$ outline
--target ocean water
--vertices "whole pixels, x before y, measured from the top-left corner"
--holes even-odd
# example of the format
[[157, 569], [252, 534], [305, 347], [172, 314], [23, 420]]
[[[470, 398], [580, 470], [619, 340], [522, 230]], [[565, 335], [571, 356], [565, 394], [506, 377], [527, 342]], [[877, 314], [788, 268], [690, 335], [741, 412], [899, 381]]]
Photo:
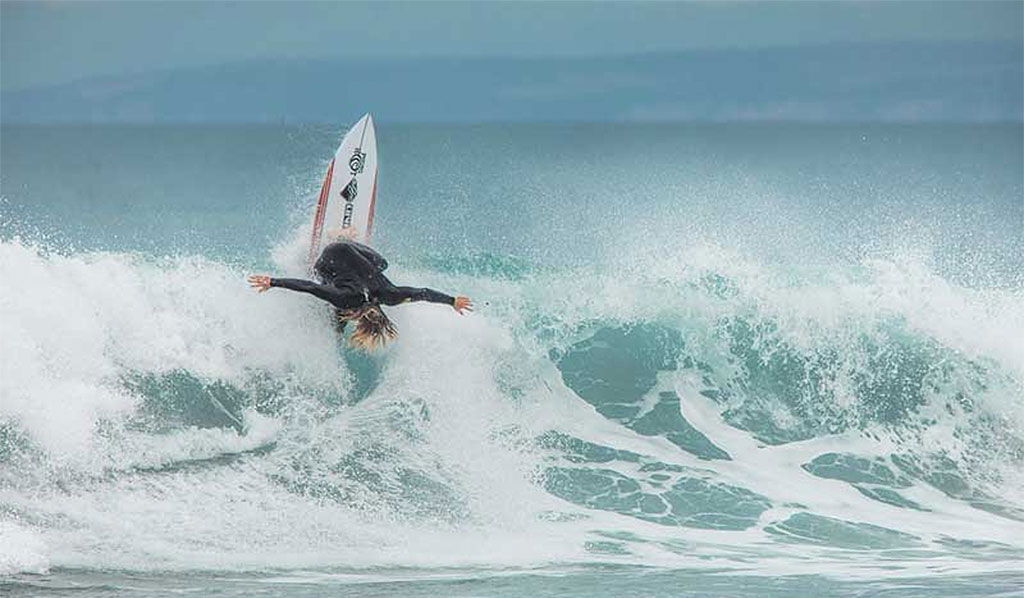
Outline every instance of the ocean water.
[[961, 126], [645, 125], [400, 126], [380, 123], [380, 182], [374, 243], [389, 258], [393, 281], [473, 296], [478, 310], [466, 318], [435, 304], [391, 308], [401, 336], [381, 353], [362, 355], [335, 339], [325, 303], [281, 290], [257, 296], [245, 284], [245, 274], [301, 275], [312, 204], [342, 126], [133, 127], [3, 126], [0, 143], [0, 590], [13, 595], [430, 596], [1021, 596], [1024, 592], [1024, 159], [1022, 125]]

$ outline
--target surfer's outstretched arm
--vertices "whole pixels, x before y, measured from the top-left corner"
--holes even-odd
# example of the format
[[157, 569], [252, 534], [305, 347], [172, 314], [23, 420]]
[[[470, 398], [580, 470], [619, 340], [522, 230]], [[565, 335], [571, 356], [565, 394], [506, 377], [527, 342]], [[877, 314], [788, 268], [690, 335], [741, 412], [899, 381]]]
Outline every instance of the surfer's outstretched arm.
[[284, 288], [295, 291], [307, 293], [341, 308], [351, 308], [353, 303], [358, 304], [362, 298], [355, 296], [350, 292], [338, 288], [332, 285], [318, 284], [308, 280], [284, 278], [273, 278], [261, 275], [249, 276], [249, 284], [259, 292], [263, 292], [272, 287]]
[[423, 288], [389, 285], [376, 293], [381, 304], [392, 306], [407, 302], [423, 301], [449, 305], [462, 315], [464, 311], [472, 311], [472, 304], [468, 297], [459, 296], [453, 297], [444, 293], [428, 288]]

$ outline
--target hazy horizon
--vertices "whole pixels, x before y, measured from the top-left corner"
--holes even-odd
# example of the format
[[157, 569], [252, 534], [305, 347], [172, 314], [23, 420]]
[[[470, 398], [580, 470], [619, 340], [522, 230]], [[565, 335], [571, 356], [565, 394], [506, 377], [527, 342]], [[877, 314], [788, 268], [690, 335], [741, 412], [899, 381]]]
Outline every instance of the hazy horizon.
[[474, 3], [440, 2], [338, 3], [2, 2], [0, 123], [97, 123], [341, 122], [368, 111], [389, 122], [1024, 122], [1024, 4], [1016, 2], [744, 2]]

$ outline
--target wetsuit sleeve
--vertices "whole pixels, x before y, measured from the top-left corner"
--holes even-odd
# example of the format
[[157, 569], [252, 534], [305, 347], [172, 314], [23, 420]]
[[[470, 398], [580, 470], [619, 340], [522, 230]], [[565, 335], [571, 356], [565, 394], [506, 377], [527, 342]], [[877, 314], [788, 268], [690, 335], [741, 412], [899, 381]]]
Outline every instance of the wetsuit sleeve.
[[308, 280], [284, 278], [271, 278], [270, 286], [311, 294], [318, 298], [331, 303], [339, 307], [346, 303], [351, 294], [331, 285], [318, 284]]
[[423, 301], [450, 305], [454, 305], [455, 298], [449, 295], [427, 288], [405, 287], [391, 286], [385, 290], [382, 290], [379, 294], [380, 302], [386, 305], [392, 306], [407, 302], [416, 302]]

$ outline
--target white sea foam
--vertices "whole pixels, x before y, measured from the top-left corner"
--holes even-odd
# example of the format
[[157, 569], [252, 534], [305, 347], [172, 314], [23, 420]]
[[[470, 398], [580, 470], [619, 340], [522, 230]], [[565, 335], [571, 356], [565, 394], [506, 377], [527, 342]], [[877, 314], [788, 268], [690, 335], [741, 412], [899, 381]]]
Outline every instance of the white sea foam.
[[[803, 559], [813, 555], [823, 573], [843, 571], [845, 561], [861, 559], [827, 547], [779, 544], [763, 532], [766, 526], [801, 511], [896, 529], [929, 542], [945, 535], [1017, 546], [1022, 524], [975, 509], [920, 482], [903, 492], [932, 511], [910, 511], [868, 499], [844, 482], [814, 477], [800, 467], [825, 451], [884, 456], [893, 450], [891, 437], [869, 438], [858, 430], [772, 447], [723, 422], [720, 405], [700, 398], [701, 381], [686, 371], [662, 373], [655, 391], [672, 388], [683, 398], [682, 414], [730, 456], [733, 461], [704, 462], [658, 437], [644, 437], [597, 413], [566, 386], [546, 353], [552, 347], [564, 350], [596, 327], [627, 322], [659, 322], [679, 328], [699, 356], [716, 366], [714, 326], [699, 324], [737, 315], [776, 323], [778, 340], [807, 353], [825, 346], [852, 348], [857, 336], [876, 334], [878, 324], [896, 318], [909, 331], [1013, 378], [1020, 375], [1021, 299], [1012, 292], [972, 292], [903, 265], [871, 262], [865, 278], [796, 286], [738, 256], [707, 247], [688, 250], [675, 261], [659, 258], [625, 285], [622, 274], [573, 273], [553, 281], [542, 274], [518, 283], [396, 267], [395, 279], [469, 293], [478, 299], [479, 313], [463, 319], [441, 305], [414, 305], [393, 309], [400, 340], [373, 359], [380, 378], [366, 397], [353, 404], [353, 374], [324, 323], [328, 309], [309, 297], [275, 291], [259, 296], [245, 287], [244, 272], [200, 257], [154, 260], [114, 252], [63, 256], [14, 240], [0, 244], [2, 340], [0, 347], [0, 420], [25, 437], [26, 462], [38, 465], [31, 484], [0, 486], [0, 504], [16, 515], [0, 521], [0, 572], [38, 571], [54, 565], [138, 569], [239, 569], [477, 565], [513, 567], [584, 561], [801, 570]], [[552, 457], [532, 444], [536, 436], [553, 429], [582, 439], [692, 468], [703, 476], [765, 495], [773, 504], [752, 529], [732, 531], [671, 527], [570, 503], [544, 491], [542, 473]], [[252, 402], [236, 414], [241, 427], [184, 427], [156, 432], [134, 425], [147, 398], [124, 378], [139, 374], [161, 377], [176, 372], [258, 394], [262, 378], [270, 380], [289, 407], [261, 414]], [[1022, 398], [1010, 386], [983, 397], [978, 407], [1013, 422]], [[904, 565], [906, 575], [940, 566], [963, 572], [988, 565], [947, 556]], [[958, 414], [936, 414], [934, 448], [953, 447]], [[724, 278], [725, 293], [693, 292], [711, 273]], [[290, 272], [295, 267], [297, 242], [279, 250], [279, 267]], [[637, 476], [636, 464], [614, 461], [589, 465]], [[587, 542], [622, 544], [622, 554], [589, 551]], [[834, 394], [841, 408], [853, 408], [854, 399], [840, 387]], [[318, 391], [340, 398], [329, 409], [316, 401]], [[743, 558], [754, 552], [763, 560], [756, 566]]]
[[49, 563], [47, 546], [40, 538], [38, 533], [24, 526], [8, 521], [0, 521], [0, 575], [9, 575], [17, 573], [45, 573], [49, 568]]

